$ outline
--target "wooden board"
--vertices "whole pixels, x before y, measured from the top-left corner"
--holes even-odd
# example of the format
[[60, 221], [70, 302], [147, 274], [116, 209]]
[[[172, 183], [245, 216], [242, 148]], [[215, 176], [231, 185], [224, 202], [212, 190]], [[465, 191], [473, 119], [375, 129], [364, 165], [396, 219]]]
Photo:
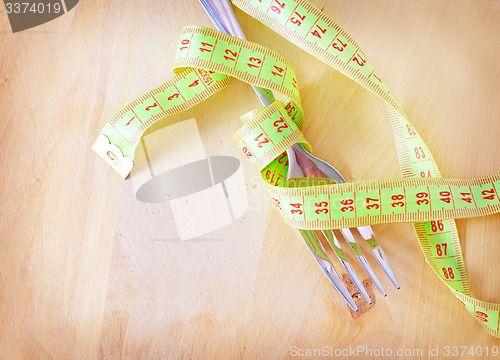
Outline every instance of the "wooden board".
[[[423, 350], [422, 358], [432, 358], [428, 352], [438, 346], [442, 357], [447, 346], [500, 346], [500, 341], [492, 337], [471, 317], [426, 264], [410, 223], [374, 226], [402, 286], [397, 292], [376, 266], [388, 296], [383, 298], [373, 289], [375, 304], [362, 314], [352, 315], [316, 264], [295, 230], [286, 226], [272, 207], [254, 168], [246, 162], [230, 137], [239, 127], [238, 116], [260, 105], [249, 86], [238, 82], [190, 111], [159, 123], [156, 130], [194, 118], [206, 156], [236, 158], [248, 202], [243, 216], [234, 216], [229, 224], [194, 239], [180, 241], [171, 204], [138, 201], [131, 178], [123, 182], [90, 148], [105, 122], [122, 106], [171, 77], [179, 28], [187, 24], [212, 25], [197, 1], [131, 2], [110, 1], [82, 2], [64, 16], [33, 29], [12, 34], [5, 11], [0, 16], [0, 171], [1, 182], [0, 225], [0, 357], [14, 359], [102, 358], [106, 359], [291, 358], [308, 349], [384, 349]], [[500, 51], [500, 2], [494, 1], [324, 1], [313, 2], [340, 23], [357, 40], [425, 140], [445, 177], [475, 177], [500, 171], [499, 135]], [[235, 11], [248, 38], [282, 52], [295, 65], [307, 120], [305, 134], [317, 155], [333, 164], [348, 180], [397, 178], [399, 172], [389, 123], [384, 104], [373, 95], [294, 46], [242, 12]], [[486, 301], [499, 302], [500, 215], [457, 221], [473, 294]]]

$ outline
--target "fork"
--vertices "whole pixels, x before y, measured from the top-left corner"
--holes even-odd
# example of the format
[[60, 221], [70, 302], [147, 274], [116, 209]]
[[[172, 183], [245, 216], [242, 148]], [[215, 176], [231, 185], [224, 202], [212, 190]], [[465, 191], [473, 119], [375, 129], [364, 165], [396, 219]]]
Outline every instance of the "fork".
[[[313, 156], [299, 144], [295, 143], [287, 151], [289, 165], [287, 175], [287, 181], [293, 178], [304, 177], [328, 178], [340, 183], [347, 182], [336, 169], [326, 162]], [[315, 231], [298, 229], [300, 234], [309, 250], [328, 278], [347, 303], [354, 311], [358, 310], [357, 306], [349, 292], [341, 279]], [[218, 30], [245, 40], [245, 37], [231, 6], [228, 0], [199, 0], [199, 1]], [[322, 233], [335, 254], [361, 294], [369, 304], [372, 302], [366, 290], [349, 261], [338, 240], [332, 230], [323, 230]], [[371, 227], [366, 225], [356, 228], [371, 250], [375, 258], [395, 287], [399, 289], [399, 284], [389, 263]], [[386, 297], [386, 293], [355, 239], [350, 229], [339, 229], [340, 232], [359, 261], [380, 292]], [[276, 100], [270, 91], [251, 85], [264, 106], [268, 106]]]

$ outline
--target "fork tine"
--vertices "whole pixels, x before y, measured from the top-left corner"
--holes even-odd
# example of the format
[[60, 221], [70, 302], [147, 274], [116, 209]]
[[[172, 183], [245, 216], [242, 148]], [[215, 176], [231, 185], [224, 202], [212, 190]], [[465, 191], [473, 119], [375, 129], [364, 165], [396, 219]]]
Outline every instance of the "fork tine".
[[361, 264], [372, 280], [380, 292], [385, 296], [387, 295], [380, 281], [373, 270], [356, 241], [354, 237], [349, 229], [340, 229], [341, 233], [358, 259]]
[[321, 231], [334, 251], [336, 255], [351, 278], [355, 285], [366, 300], [370, 305], [372, 302], [367, 292], [359, 278], [354, 270], [336, 237], [331, 230], [325, 230]]
[[355, 311], [359, 311], [353, 299], [339, 276], [315, 232], [310, 230], [297, 229], [311, 253], [320, 266], [331, 282], [347, 303]]
[[375, 235], [371, 227], [372, 226], [362, 226], [357, 228], [360, 234], [363, 238], [368, 246], [371, 250], [374, 256], [389, 278], [397, 290], [401, 288], [388, 261], [386, 256]]
[[[295, 159], [299, 166], [305, 173], [305, 177], [315, 177], [320, 176], [334, 180], [340, 183], [345, 183], [346, 181], [340, 173], [335, 168], [325, 161], [314, 156], [309, 153], [298, 144], [294, 144], [292, 148], [295, 155], [294, 157], [290, 158], [291, 151], [287, 151], [290, 163]], [[396, 288], [401, 288], [387, 259], [370, 226], [362, 226], [357, 228], [359, 232], [367, 244], [380, 265]], [[365, 262], [369, 267], [369, 265], [365, 258], [364, 260], [359, 259], [364, 268]], [[290, 165], [287, 179], [291, 175], [296, 176], [289, 171], [294, 168]], [[372, 276], [373, 272], [370, 273], [366, 267], [365, 269], [376, 284], [377, 284]], [[380, 291], [385, 295], [385, 292], [382, 287], [377, 285]], [[304, 170], [304, 166], [308, 171]], [[355, 239], [351, 236], [353, 240]]]

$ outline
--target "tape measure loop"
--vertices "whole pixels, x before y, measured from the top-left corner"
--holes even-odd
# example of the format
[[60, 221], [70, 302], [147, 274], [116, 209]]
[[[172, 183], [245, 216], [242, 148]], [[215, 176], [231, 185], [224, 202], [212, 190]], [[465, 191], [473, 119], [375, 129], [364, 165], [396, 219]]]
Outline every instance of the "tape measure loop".
[[[291, 117], [287, 111], [287, 106], [293, 101], [288, 101], [286, 106], [279, 100], [276, 101], [270, 105], [244, 115], [242, 118], [244, 124], [238, 131], [233, 138], [248, 159], [257, 166], [258, 170], [261, 171], [268, 167], [271, 162], [286, 152], [286, 150], [296, 143], [300, 143], [310, 150], [310, 146], [306, 140], [298, 125], [294, 120], [296, 118], [295, 114]], [[302, 111], [300, 111], [298, 116], [302, 118]], [[297, 122], [302, 124], [303, 120]]]
[[243, 40], [216, 30], [200, 26], [187, 26], [182, 29], [174, 67], [176, 73], [187, 67], [204, 69], [209, 71], [229, 75], [250, 84], [277, 92], [290, 99], [300, 106], [301, 102], [295, 72], [289, 60], [279, 53], [262, 45]]
[[[125, 179], [132, 169], [135, 150], [143, 134], [151, 125], [167, 116], [182, 112], [202, 102], [212, 95], [230, 85], [228, 76], [215, 73], [210, 74], [204, 69], [184, 69], [167, 81], [124, 107], [114, 115], [99, 134], [106, 137], [112, 145], [116, 146], [124, 156], [130, 160], [120, 160], [118, 166], [109, 159], [107, 146], [103, 146], [103, 141], [100, 137], [93, 146], [94, 150]], [[112, 151], [115, 156], [120, 152]], [[200, 85], [202, 81], [206, 81], [204, 85]]]

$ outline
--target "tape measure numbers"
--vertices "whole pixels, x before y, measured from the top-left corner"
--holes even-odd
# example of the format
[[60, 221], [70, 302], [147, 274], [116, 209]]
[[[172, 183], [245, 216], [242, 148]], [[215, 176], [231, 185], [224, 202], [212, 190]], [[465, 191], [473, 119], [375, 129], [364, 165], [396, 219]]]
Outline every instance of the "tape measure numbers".
[[229, 77], [219, 73], [210, 73], [203, 69], [184, 69], [168, 81], [143, 95], [117, 112], [106, 125], [101, 132], [100, 136], [93, 146], [93, 150], [124, 178], [129, 174], [133, 167], [134, 152], [142, 136], [148, 127], [164, 117], [184, 111], [203, 101], [213, 94], [229, 85]]
[[[405, 113], [377, 74], [360, 47], [356, 43], [338, 24], [317, 8], [305, 0], [231, 0], [236, 6], [295, 44], [374, 93], [386, 102], [395, 140], [400, 168], [403, 177], [441, 177], [439, 171], [430, 151], [408, 119]], [[488, 331], [496, 337], [500, 337], [500, 324], [495, 320], [498, 316], [485, 320], [472, 310], [471, 303], [500, 312], [500, 305], [487, 304], [470, 297], [470, 288], [466, 274], [463, 257], [454, 220], [442, 220], [437, 217], [434, 221], [425, 223], [419, 222], [414, 224], [418, 239], [428, 262], [437, 275], [457, 294], [461, 294], [460, 298], [468, 310], [485, 325]], [[440, 235], [441, 244], [455, 254], [453, 258], [447, 258], [443, 261], [435, 253], [428, 251], [435, 243], [435, 236], [425, 230], [437, 224], [448, 230]], [[498, 201], [498, 188], [495, 188], [495, 193], [487, 193], [487, 200]], [[295, 190], [305, 197], [307, 189]], [[398, 193], [395, 198], [407, 199], [406, 195]], [[450, 206], [453, 198], [449, 195], [441, 198], [450, 198]], [[464, 199], [472, 196], [463, 196]]]
[[300, 181], [308, 179], [292, 179], [288, 181], [287, 186], [295, 181], [299, 184], [293, 188], [281, 187], [269, 188], [274, 201], [288, 225], [303, 229], [336, 229], [382, 223], [428, 221], [472, 217], [494, 214], [500, 211], [500, 200], [498, 194], [500, 190], [500, 173], [487, 177], [474, 179], [412, 178], [377, 181], [361, 181], [342, 184], [300, 187]]
[[438, 276], [451, 288], [453, 292], [487, 329], [494, 336], [499, 336], [499, 304], [489, 304], [470, 297], [470, 291], [454, 218], [484, 215], [500, 211], [499, 197], [500, 179], [499, 174], [483, 178], [462, 180], [442, 179], [431, 153], [396, 101], [375, 71], [364, 53], [354, 41], [338, 24], [305, 0], [233, 0], [234, 4], [329, 65], [367, 88], [386, 102], [394, 134], [403, 179], [289, 188], [284, 185], [288, 166], [285, 150], [297, 141], [311, 150], [301, 131], [304, 121], [296, 78], [291, 64], [281, 55], [260, 45], [241, 40], [207, 28], [190, 26], [183, 29], [177, 53], [175, 77], [144, 95], [118, 112], [105, 127], [92, 148], [125, 178], [132, 168], [134, 151], [142, 135], [148, 127], [165, 116], [186, 110], [228, 85], [228, 76], [280, 93], [284, 96], [270, 106], [256, 110], [242, 116], [244, 124], [234, 138], [247, 158], [257, 165], [275, 202], [288, 223], [297, 227], [310, 229], [351, 227], [384, 222], [415, 222], [414, 226], [426, 259]]
[[270, 49], [255, 43], [245, 41], [212, 29], [196, 26], [187, 26], [182, 29], [180, 40], [180, 45], [176, 55], [175, 72], [187, 67], [201, 68], [225, 74], [230, 74], [234, 77], [246, 82], [268, 89], [276, 91], [291, 99], [300, 106], [300, 96], [294, 70], [290, 62], [280, 54]]

